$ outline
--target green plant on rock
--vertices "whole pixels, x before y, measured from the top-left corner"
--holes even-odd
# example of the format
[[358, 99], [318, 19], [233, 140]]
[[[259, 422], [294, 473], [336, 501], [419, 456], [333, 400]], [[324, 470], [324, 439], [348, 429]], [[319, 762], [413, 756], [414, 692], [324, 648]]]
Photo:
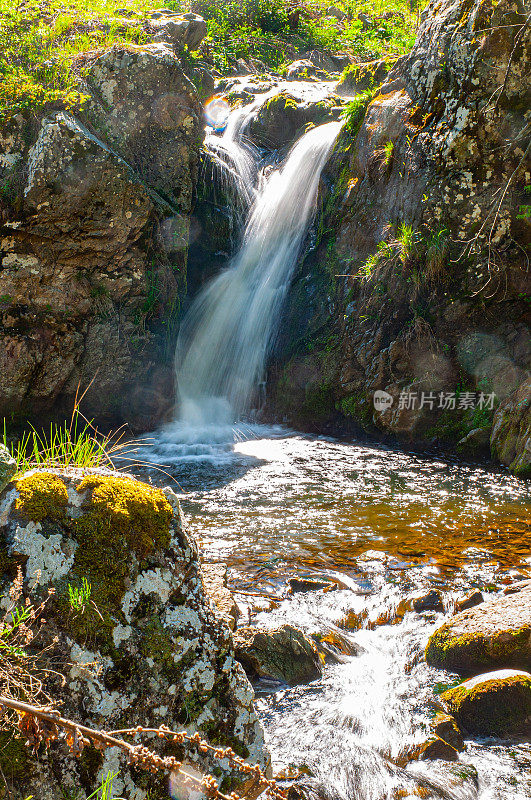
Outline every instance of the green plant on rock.
[[404, 223], [400, 223], [396, 239], [396, 244], [400, 261], [405, 267], [411, 260], [416, 255], [419, 242], [419, 233], [411, 225]]
[[82, 578], [81, 586], [76, 586], [69, 583], [68, 588], [69, 601], [72, 611], [79, 613], [83, 612], [90, 599], [92, 588], [86, 577]]
[[390, 141], [383, 146], [383, 162], [385, 166], [389, 167], [391, 163], [393, 158], [394, 148], [394, 142]]
[[345, 121], [343, 129], [350, 133], [352, 137], [356, 136], [362, 124], [368, 106], [374, 95], [371, 90], [363, 91], [347, 104], [341, 116]]

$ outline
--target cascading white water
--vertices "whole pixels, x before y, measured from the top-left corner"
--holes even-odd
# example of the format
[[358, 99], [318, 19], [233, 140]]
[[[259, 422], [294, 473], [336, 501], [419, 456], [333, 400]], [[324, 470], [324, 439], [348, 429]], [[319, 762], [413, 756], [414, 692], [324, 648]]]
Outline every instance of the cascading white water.
[[[176, 365], [180, 404], [179, 419], [186, 426], [229, 425], [248, 409], [255, 389], [262, 375], [269, 346], [276, 330], [279, 314], [310, 223], [314, 212], [320, 176], [342, 124], [333, 122], [310, 130], [295, 144], [282, 167], [270, 174], [255, 198], [245, 230], [241, 247], [227, 270], [215, 277], [196, 299], [182, 324], [177, 346]], [[224, 152], [230, 152], [233, 167], [239, 166], [241, 153], [236, 153], [232, 143]], [[226, 140], [235, 141], [234, 128]]]
[[245, 137], [245, 130], [253, 115], [256, 103], [235, 110], [230, 116], [226, 127], [221, 137], [214, 132], [207, 133], [205, 144], [207, 149], [219, 168], [222, 185], [233, 190], [234, 200], [238, 212], [247, 213], [254, 199], [258, 160], [258, 151]]

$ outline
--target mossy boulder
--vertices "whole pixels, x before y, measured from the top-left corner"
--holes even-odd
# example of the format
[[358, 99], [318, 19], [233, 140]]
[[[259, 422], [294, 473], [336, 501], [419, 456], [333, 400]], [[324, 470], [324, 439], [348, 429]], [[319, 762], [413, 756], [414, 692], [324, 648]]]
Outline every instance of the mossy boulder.
[[[15, 567], [22, 566], [25, 593], [36, 605], [53, 589], [36, 647], [43, 653], [43, 669], [51, 669], [44, 690], [60, 704], [63, 715], [93, 727], [113, 730], [138, 725], [197, 731], [215, 744], [231, 746], [237, 753], [267, 768], [270, 760], [264, 747], [263, 733], [253, 707], [253, 690], [235, 656], [229, 625], [214, 612], [204, 587], [196, 543], [186, 529], [177, 497], [170, 488], [159, 489], [128, 476], [110, 472], [36, 470], [22, 475], [0, 494], [0, 530], [3, 552], [2, 592], [5, 606]], [[54, 745], [40, 766], [27, 749], [25, 767], [12, 790], [15, 800], [31, 795], [37, 800], [61, 796], [61, 791], [93, 790], [110, 770], [119, 773], [114, 788], [119, 795], [142, 798], [149, 789], [159, 798], [157, 779], [131, 770], [116, 751], [86, 753], [77, 762], [59, 745]], [[239, 776], [198, 752], [185, 754], [204, 772], [215, 773], [224, 784], [236, 788]], [[14, 745], [0, 752], [0, 765], [6, 775], [15, 774], [9, 762]], [[85, 597], [76, 605], [70, 596], [85, 587]]]
[[426, 659], [428, 664], [467, 676], [475, 674], [486, 669], [509, 667], [531, 669], [531, 585], [525, 583], [520, 591], [461, 612], [453, 617], [436, 631], [430, 638], [426, 648]]
[[531, 377], [518, 387], [513, 394], [500, 404], [494, 416], [490, 441], [492, 453], [514, 473], [523, 477], [531, 477]]
[[275, 630], [263, 630], [252, 627], [239, 628], [235, 634], [236, 656], [249, 676], [254, 679], [264, 677], [279, 680], [290, 685], [306, 684], [322, 676], [322, 664], [316, 647], [304, 634], [301, 630], [288, 623]]
[[286, 146], [293, 142], [304, 130], [309, 123], [319, 124], [329, 121], [333, 118], [332, 108], [336, 105], [332, 98], [310, 100], [290, 91], [281, 91], [264, 102], [249, 127], [249, 134], [254, 143], [263, 149], [276, 150]]
[[383, 84], [391, 68], [391, 64], [384, 59], [379, 59], [374, 61], [348, 65], [343, 72], [339, 82], [335, 90], [339, 95], [346, 96], [351, 96], [370, 89], [374, 89]]
[[442, 694], [441, 697], [457, 720], [471, 734], [502, 736], [514, 733], [531, 733], [531, 673], [512, 670], [501, 670], [476, 676]]

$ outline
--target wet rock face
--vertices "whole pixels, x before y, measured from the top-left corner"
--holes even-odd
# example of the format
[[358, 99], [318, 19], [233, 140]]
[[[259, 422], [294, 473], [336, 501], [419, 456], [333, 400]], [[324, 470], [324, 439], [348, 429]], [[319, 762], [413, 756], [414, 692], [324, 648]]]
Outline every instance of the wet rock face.
[[2, 175], [12, 186], [13, 199], [3, 212], [0, 283], [0, 415], [56, 414], [70, 407], [79, 382], [84, 389], [94, 379], [86, 398], [88, 414], [109, 423], [127, 420], [140, 429], [151, 426], [167, 414], [173, 403], [172, 345], [180, 296], [184, 293], [189, 220], [201, 134], [201, 111], [195, 88], [182, 71], [178, 59], [162, 45], [108, 50], [92, 63], [85, 75], [88, 100], [78, 114], [55, 112], [34, 124], [19, 116], [0, 136]]
[[531, 732], [531, 673], [512, 670], [502, 670], [479, 675], [440, 695], [462, 726], [471, 734], [502, 736], [506, 734], [521, 734]]
[[518, 387], [515, 392], [500, 405], [494, 417], [491, 435], [491, 447], [493, 452], [501, 462], [510, 468], [516, 475], [531, 476], [531, 378]]
[[330, 98], [315, 102], [302, 99], [298, 96], [287, 91], [282, 91], [272, 97], [263, 104], [249, 127], [249, 136], [257, 146], [270, 150], [275, 150], [288, 145], [303, 133], [305, 126], [311, 123], [320, 124], [332, 120], [331, 111], [334, 104]]
[[313, 643], [298, 629], [286, 623], [278, 629], [270, 631], [249, 627], [239, 628], [235, 634], [236, 656], [248, 674], [254, 678], [264, 677], [282, 681], [290, 685], [308, 683], [322, 676], [322, 667], [319, 655]]
[[432, 635], [426, 648], [426, 660], [431, 665], [464, 675], [472, 675], [482, 670], [506, 667], [531, 668], [531, 584], [523, 584], [519, 591], [496, 600], [487, 602], [455, 615]]
[[[361, 118], [343, 131], [325, 176], [328, 187], [318, 225], [320, 240], [305, 262], [293, 286], [276, 355], [279, 394], [272, 393], [272, 407], [297, 419], [297, 409], [307, 406], [308, 382], [298, 380], [301, 372], [308, 371], [308, 351], [321, 381], [312, 392], [323, 407], [321, 414], [327, 420], [339, 415], [370, 431], [380, 430], [408, 439], [457, 443], [473, 430], [485, 442], [492, 425], [493, 410], [448, 409], [440, 399], [461, 386], [472, 392], [494, 393], [496, 406], [527, 381], [531, 370], [531, 338], [525, 305], [529, 279], [525, 251], [529, 241], [530, 223], [521, 212], [531, 171], [528, 128], [531, 33], [523, 3], [444, 0], [426, 7], [412, 54], [398, 60]], [[510, 436], [517, 449], [502, 456], [517, 468], [526, 437], [524, 431]], [[392, 406], [377, 411], [372, 401], [376, 390], [385, 390], [392, 398]], [[435, 393], [436, 404], [420, 406], [422, 393]], [[400, 404], [400, 394], [416, 393], [415, 405]], [[493, 443], [494, 452], [501, 454], [504, 444]]]
[[[228, 744], [255, 764], [268, 765], [261, 727], [253, 708], [253, 690], [236, 659], [228, 625], [215, 615], [203, 587], [196, 543], [188, 534], [176, 496], [170, 489], [155, 489], [129, 477], [110, 473], [87, 474], [27, 473], [6, 488], [0, 498], [0, 521], [4, 545], [2, 565], [23, 567], [25, 591], [36, 603], [50, 586], [56, 590], [46, 609], [47, 622], [43, 629], [47, 663], [67, 677], [64, 686], [54, 674], [46, 678], [46, 691], [60, 703], [63, 715], [96, 728], [117, 729], [139, 725], [151, 727], [163, 724], [174, 730], [198, 731], [215, 743]], [[37, 764], [28, 753], [17, 779], [17, 800], [31, 794], [38, 800], [60, 797], [60, 790], [86, 789], [89, 794], [111, 770], [119, 773], [114, 786], [116, 793], [138, 800], [149, 797], [167, 797], [166, 781], [130, 771], [114, 750], [99, 754], [91, 748], [77, 761], [57, 745]], [[69, 602], [69, 586], [80, 588], [84, 577], [90, 586], [90, 596], [79, 610]], [[9, 748], [0, 754], [0, 764], [5, 768], [10, 756]], [[10, 582], [4, 574], [3, 608], [10, 600], [5, 594]], [[206, 760], [198, 762], [201, 769], [211, 773], [213, 765]], [[157, 739], [146, 742], [156, 749]]]

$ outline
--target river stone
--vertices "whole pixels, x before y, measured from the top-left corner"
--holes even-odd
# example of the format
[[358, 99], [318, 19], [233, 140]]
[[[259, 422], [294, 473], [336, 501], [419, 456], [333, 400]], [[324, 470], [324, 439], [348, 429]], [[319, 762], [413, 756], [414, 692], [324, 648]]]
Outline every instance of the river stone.
[[440, 712], [434, 718], [432, 727], [436, 736], [446, 742], [458, 751], [464, 750], [464, 741], [460, 730], [454, 717], [448, 714]]
[[272, 678], [291, 685], [304, 684], [320, 678], [322, 674], [322, 665], [316, 648], [300, 629], [288, 624], [284, 624], [276, 630], [263, 630], [252, 627], [244, 627], [237, 630], [234, 635], [236, 656], [249, 676], [253, 678]]
[[288, 581], [289, 590], [291, 594], [323, 590], [331, 590], [338, 587], [333, 581], [299, 577], [291, 577]]
[[236, 628], [236, 623], [240, 615], [240, 611], [236, 602], [231, 592], [227, 587], [227, 567], [223, 564], [207, 564], [203, 563], [201, 569], [205, 591], [212, 601], [216, 610], [219, 614], [227, 623], [232, 630]]
[[478, 590], [474, 590], [464, 595], [456, 600], [456, 611], [459, 612], [464, 611], [479, 605], [484, 602], [484, 598], [482, 593]]
[[4, 489], [14, 476], [17, 470], [17, 465], [16, 461], [12, 456], [7, 448], [2, 444], [0, 444], [0, 493]]
[[451, 618], [431, 636], [426, 648], [426, 659], [428, 664], [464, 675], [472, 675], [482, 670], [509, 667], [531, 669], [531, 584], [517, 593], [502, 597], [461, 612]]
[[418, 613], [429, 611], [443, 611], [444, 609], [441, 593], [437, 590], [433, 589], [428, 592], [412, 598], [412, 609]]
[[501, 735], [515, 733], [531, 732], [531, 674], [523, 671], [509, 670], [500, 670], [479, 675], [443, 693], [441, 697], [457, 720], [469, 733], [484, 735]]
[[[63, 715], [82, 724], [109, 730], [139, 725], [156, 728], [163, 723], [173, 730], [197, 731], [214, 744], [228, 744], [250, 761], [268, 769], [270, 759], [264, 746], [263, 731], [253, 706], [254, 692], [235, 656], [229, 627], [217, 617], [204, 590], [197, 544], [187, 529], [176, 494], [170, 489], [157, 489], [121, 473], [71, 470], [67, 473], [37, 470], [22, 475], [0, 495], [1, 564], [10, 571], [3, 576], [0, 602], [5, 610], [10, 601], [8, 593], [15, 565], [21, 565], [25, 593], [37, 606], [50, 588], [55, 590], [46, 606], [46, 624], [40, 627], [37, 646], [45, 678], [44, 690], [58, 703]], [[49, 800], [83, 791], [89, 794], [111, 770], [118, 773], [114, 787], [117, 796], [143, 798], [160, 786], [157, 778], [128, 767], [127, 759], [111, 748], [101, 757], [91, 750], [77, 760], [53, 744], [41, 764], [28, 749], [17, 783], [21, 799], [33, 794], [34, 800]], [[186, 751], [201, 772], [240, 779], [208, 756]], [[91, 586], [90, 600], [79, 614], [69, 604], [69, 585], [80, 587], [84, 577]], [[10, 749], [0, 747], [0, 769], [11, 777]], [[147, 738], [146, 744], [157, 749], [157, 739]], [[65, 683], [57, 680], [58, 672], [65, 675]]]
[[448, 761], [456, 761], [458, 758], [457, 750], [447, 742], [438, 737], [435, 737], [430, 739], [421, 745], [418, 750], [418, 760], [425, 761], [441, 760]]

